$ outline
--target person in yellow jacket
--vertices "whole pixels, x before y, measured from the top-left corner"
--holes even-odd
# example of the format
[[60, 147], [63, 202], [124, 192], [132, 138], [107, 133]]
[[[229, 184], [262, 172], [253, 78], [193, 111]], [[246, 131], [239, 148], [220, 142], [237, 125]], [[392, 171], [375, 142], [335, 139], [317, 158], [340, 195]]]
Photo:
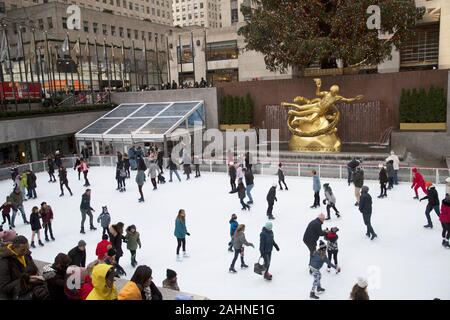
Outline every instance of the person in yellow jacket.
[[117, 290], [114, 284], [114, 278], [115, 274], [114, 269], [111, 265], [103, 264], [97, 264], [93, 269], [92, 274], [92, 278], [93, 288], [89, 295], [87, 296], [86, 300], [117, 300]]
[[141, 265], [143, 266], [138, 266], [131, 280], [127, 282], [119, 293], [118, 300], [162, 300], [163, 298], [161, 293], [152, 281], [152, 270], [149, 266]]

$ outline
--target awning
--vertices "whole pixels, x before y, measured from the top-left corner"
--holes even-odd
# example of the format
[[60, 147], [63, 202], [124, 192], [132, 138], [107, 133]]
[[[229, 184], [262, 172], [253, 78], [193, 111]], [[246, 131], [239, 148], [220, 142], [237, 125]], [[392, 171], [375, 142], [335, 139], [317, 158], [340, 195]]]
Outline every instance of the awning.
[[190, 132], [194, 132], [194, 127], [204, 129], [205, 125], [205, 113], [203, 101], [184, 101], [180, 102], [163, 102], [141, 103], [130, 103], [122, 104], [81, 130], [74, 135], [77, 140], [125, 141], [163, 142], [164, 138], [175, 133], [182, 131], [176, 129], [185, 129]]

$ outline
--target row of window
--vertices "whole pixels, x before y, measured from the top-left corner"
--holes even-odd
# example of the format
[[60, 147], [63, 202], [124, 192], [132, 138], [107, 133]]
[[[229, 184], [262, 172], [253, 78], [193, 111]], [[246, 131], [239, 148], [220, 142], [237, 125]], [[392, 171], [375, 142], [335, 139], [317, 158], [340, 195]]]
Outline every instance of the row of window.
[[[207, 45], [206, 57], [207, 61], [215, 61], [222, 60], [237, 59], [239, 52], [237, 44], [237, 40], [231, 40], [229, 41], [223, 41], [219, 42], [209, 43]], [[178, 44], [177, 51], [178, 61], [184, 63], [192, 63], [192, 54], [190, 45], [183, 45], [183, 54], [181, 58], [180, 46]]]
[[[194, 11], [195, 10], [199, 8], [202, 9], [204, 8], [203, 2], [202, 2], [198, 4], [196, 2], [193, 6]], [[186, 6], [182, 6], [181, 9], [182, 12], [186, 11]], [[187, 5], [187, 11], [190, 11], [191, 9], [191, 5]], [[180, 7], [176, 7], [175, 10], [177, 12], [181, 11], [180, 10]]]
[[[108, 4], [108, 3], [112, 6], [122, 7], [126, 9], [127, 7], [130, 11], [131, 10], [139, 11], [139, 7], [143, 8], [143, 5], [139, 6], [139, 4], [133, 3], [130, 1], [127, 6], [127, 0], [102, 0], [104, 4]], [[160, 0], [152, 0], [152, 4], [158, 6], [160, 6], [170, 8], [170, 4], [169, 0], [165, 2], [164, 0], [158, 1]], [[97, 0], [95, 1], [99, 2], [101, 1]], [[151, 1], [145, 1], [148, 3]]]
[[[184, 26], [182, 27], [191, 26], [200, 26], [204, 27], [205, 26], [205, 22], [203, 21], [197, 22], [199, 21], [193, 21], [195, 22], [189, 21], [191, 22], [181, 24], [177, 24], [174, 26]], [[221, 22], [220, 24], [216, 22], [209, 22], [209, 27], [212, 28], [217, 28], [222, 27], [222, 26]]]

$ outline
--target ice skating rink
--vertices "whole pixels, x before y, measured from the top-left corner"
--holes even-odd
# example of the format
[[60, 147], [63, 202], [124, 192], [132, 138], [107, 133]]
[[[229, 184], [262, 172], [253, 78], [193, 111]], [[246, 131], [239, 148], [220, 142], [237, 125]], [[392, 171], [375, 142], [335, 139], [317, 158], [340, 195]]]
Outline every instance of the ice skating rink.
[[[141, 235], [142, 249], [137, 251], [137, 261], [153, 268], [153, 281], [159, 286], [164, 279], [167, 267], [176, 270], [181, 290], [216, 299], [308, 299], [313, 279], [309, 274], [307, 266], [309, 255], [302, 239], [307, 224], [326, 208], [309, 209], [313, 201], [312, 178], [285, 177], [290, 191], [277, 191], [278, 202], [274, 205], [274, 234], [281, 251], [273, 251], [271, 265], [272, 281], [267, 281], [253, 272], [253, 265], [259, 258], [259, 234], [266, 221], [266, 195], [272, 183], [277, 181], [276, 176], [255, 176], [254, 203], [250, 212], [241, 210], [237, 194], [229, 194], [229, 178], [224, 174], [202, 174], [202, 178], [187, 180], [159, 185], [157, 191], [152, 191], [150, 180], [144, 185], [145, 204], [138, 203], [139, 193], [134, 179], [136, 172], [132, 172], [132, 178], [127, 180], [127, 190], [124, 194], [116, 191], [115, 169], [111, 167], [93, 167], [89, 173], [92, 192], [91, 204], [95, 210], [95, 220], [100, 213], [102, 206], [107, 205], [114, 223], [121, 221], [126, 225], [135, 224]], [[355, 206], [353, 186], [348, 187], [345, 180], [321, 179], [321, 184], [328, 182], [336, 195], [338, 208], [342, 216], [338, 220], [332, 213], [332, 219], [325, 222], [323, 227], [339, 226], [339, 264], [343, 271], [339, 274], [327, 273], [325, 265], [322, 271], [322, 285], [326, 290], [320, 299], [347, 299], [357, 276], [369, 277], [369, 294], [371, 299], [450, 299], [450, 251], [441, 246], [441, 227], [436, 214], [432, 212], [434, 230], [424, 229], [426, 201], [412, 200], [413, 192], [408, 183], [397, 186], [384, 200], [376, 199], [380, 188], [376, 181], [367, 181], [374, 202], [373, 207], [372, 224], [379, 237], [372, 242], [366, 236], [362, 216]], [[37, 173], [38, 198], [23, 203], [28, 217], [32, 208], [45, 201], [52, 206], [55, 216], [53, 228], [56, 241], [32, 250], [34, 259], [50, 261], [60, 252], [67, 253], [81, 238], [87, 242], [87, 262], [94, 260], [96, 243], [101, 240], [101, 228], [91, 232], [87, 221], [86, 235], [79, 234], [81, 215], [79, 209], [84, 181], [78, 181], [76, 172], [68, 168], [70, 186], [75, 195], [60, 198], [59, 183], [48, 183], [47, 173]], [[250, 268], [241, 271], [239, 259], [236, 265], [237, 275], [227, 272], [234, 254], [227, 251], [229, 236], [229, 220], [232, 213], [237, 213], [239, 223], [246, 225], [246, 239], [255, 244], [255, 249], [246, 246], [245, 259]], [[176, 240], [173, 234], [176, 215], [180, 207], [186, 210], [188, 231], [192, 234], [187, 239], [187, 251], [191, 255], [182, 262], [176, 262]], [[130, 279], [134, 271], [130, 263], [130, 255], [124, 243], [124, 255], [120, 261]], [[16, 221], [16, 231], [30, 238], [31, 231], [18, 214]], [[0, 181], [0, 197], [6, 197], [11, 190], [12, 180]], [[441, 200], [444, 195], [444, 186], [437, 187]], [[168, 182], [168, 171], [165, 175]]]

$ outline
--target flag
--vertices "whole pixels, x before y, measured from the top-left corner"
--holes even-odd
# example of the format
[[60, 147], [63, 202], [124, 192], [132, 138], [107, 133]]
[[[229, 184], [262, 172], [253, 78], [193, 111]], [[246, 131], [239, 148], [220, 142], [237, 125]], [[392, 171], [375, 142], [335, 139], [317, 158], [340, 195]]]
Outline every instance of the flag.
[[87, 38], [85, 44], [84, 51], [84, 55], [85, 57], [89, 57], [89, 38]]
[[34, 37], [32, 37], [30, 41], [29, 54], [29, 59], [32, 65], [33, 63], [33, 66], [36, 62], [36, 47], [34, 39]]
[[17, 35], [17, 42], [16, 51], [17, 49], [16, 56], [16, 60], [23, 58], [24, 58], [23, 53], [23, 44], [21, 35], [21, 31], [19, 29], [19, 33]]
[[191, 35], [191, 40], [190, 47], [192, 58], [196, 57], [195, 56], [194, 49], [194, 45], [193, 34], [191, 31], [190, 37]]
[[80, 46], [80, 42], [78, 38], [72, 50], [72, 55], [75, 59], [80, 56], [81, 51]]
[[121, 63], [124, 63], [125, 59], [125, 52], [124, 45], [124, 41], [122, 41], [121, 54], [121, 60], [120, 58]]
[[7, 43], [5, 30], [2, 34], [2, 38], [0, 44], [0, 63], [2, 63], [6, 61], [7, 59]]
[[112, 56], [113, 61], [115, 58], [115, 48], [114, 44], [112, 44], [111, 48]]
[[181, 36], [179, 33], [179, 40], [180, 56], [180, 62], [178, 63], [182, 63], [183, 59], [183, 49], [181, 41]]
[[146, 59], [146, 50], [145, 41], [143, 41], [142, 54], [142, 60], [145, 61]]
[[61, 51], [64, 58], [64, 55], [69, 54], [70, 50], [69, 39], [68, 35], [66, 35], [65, 39], [61, 48]]

